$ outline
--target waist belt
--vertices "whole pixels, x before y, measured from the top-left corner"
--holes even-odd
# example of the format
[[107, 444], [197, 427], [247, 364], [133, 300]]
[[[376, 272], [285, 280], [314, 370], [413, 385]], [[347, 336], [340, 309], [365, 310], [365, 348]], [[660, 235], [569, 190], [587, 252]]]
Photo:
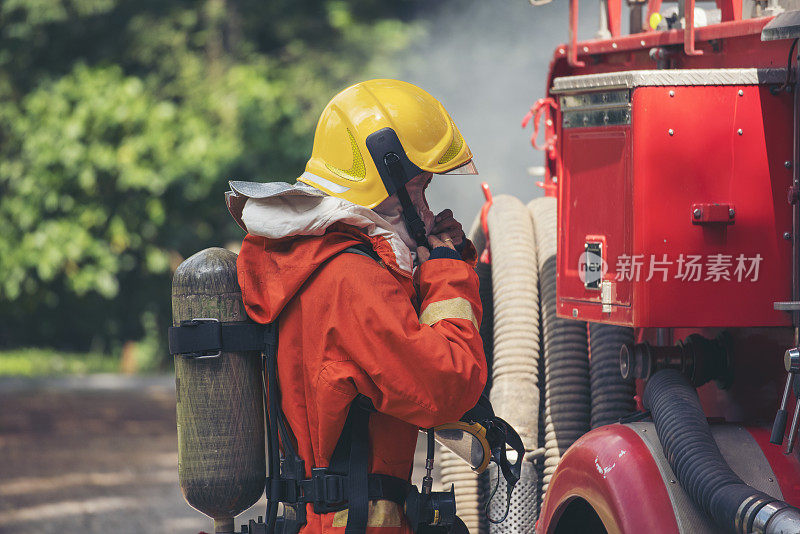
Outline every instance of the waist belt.
[[[327, 468], [314, 468], [310, 479], [301, 480], [298, 484], [284, 480], [278, 495], [271, 495], [269, 490], [267, 497], [289, 505], [306, 504], [313, 504], [314, 513], [321, 514], [339, 511], [349, 508], [351, 498], [346, 475], [330, 473]], [[367, 500], [387, 500], [403, 506], [412, 484], [402, 479], [387, 475], [377, 474], [368, 474], [367, 479]]]

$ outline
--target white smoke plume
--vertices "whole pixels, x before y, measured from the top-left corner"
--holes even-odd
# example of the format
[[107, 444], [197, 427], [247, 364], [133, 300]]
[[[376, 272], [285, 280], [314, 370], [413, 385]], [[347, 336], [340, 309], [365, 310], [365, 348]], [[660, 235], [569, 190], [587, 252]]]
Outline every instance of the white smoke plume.
[[[484, 203], [480, 187], [482, 181], [488, 182], [494, 194], [511, 193], [525, 202], [543, 193], [526, 170], [532, 166], [542, 166], [543, 154], [530, 146], [531, 125], [524, 132], [520, 125], [521, 119], [535, 101], [545, 95], [548, 65], [558, 44], [568, 41], [568, 0], [555, 0], [548, 5], [532, 7], [527, 0], [450, 0], [445, 2], [431, 2], [431, 15], [419, 17], [429, 22], [429, 38], [411, 47], [401, 64], [400, 78], [420, 86], [440, 100], [453, 117], [473, 152], [480, 176], [441, 176], [430, 186], [428, 196], [432, 209], [436, 211], [449, 207], [466, 228]], [[580, 38], [593, 38], [597, 30], [598, 4], [597, 0], [584, 0], [580, 5]]]

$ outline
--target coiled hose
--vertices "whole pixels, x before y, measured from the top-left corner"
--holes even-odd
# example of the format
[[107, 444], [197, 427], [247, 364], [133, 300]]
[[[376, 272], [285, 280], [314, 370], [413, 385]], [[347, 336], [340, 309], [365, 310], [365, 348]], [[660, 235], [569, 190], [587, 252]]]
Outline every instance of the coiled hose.
[[542, 325], [544, 336], [545, 392], [544, 420], [545, 424], [545, 454], [541, 501], [562, 455], [573, 442], [590, 429], [591, 400], [586, 322], [559, 318], [556, 314], [556, 222], [557, 218], [556, 199], [551, 197], [540, 197], [528, 204], [536, 236]]
[[[505, 195], [496, 196], [487, 217], [492, 262], [491, 267], [493, 312], [492, 381], [490, 397], [496, 414], [504, 419], [518, 431], [528, 452], [536, 450], [539, 444], [538, 436], [539, 388], [539, 317], [538, 272], [535, 261], [536, 249], [533, 228], [527, 209], [518, 199]], [[522, 468], [522, 478], [514, 491], [507, 518], [503, 523], [490, 525], [489, 532], [493, 534], [503, 532], [532, 533], [538, 516], [537, 477], [533, 464], [525, 461]], [[480, 484], [483, 505], [496, 487], [490, 509], [492, 518], [499, 519], [505, 514], [506, 494], [503, 480], [497, 488], [497, 470], [493, 464], [481, 477]]]
[[591, 429], [616, 422], [622, 417], [635, 411], [636, 405], [634, 398], [635, 392], [635, 381], [623, 379], [620, 372], [619, 357], [622, 345], [634, 342], [633, 328], [595, 323], [589, 323], [591, 403]]
[[507, 195], [501, 195], [494, 198], [493, 204], [488, 214], [488, 223], [492, 260], [492, 275], [494, 314], [494, 342], [491, 399], [495, 412], [517, 430], [527, 450], [531, 451], [537, 449], [539, 396], [538, 371], [539, 343], [539, 302], [537, 270], [533, 259], [537, 256], [532, 223], [526, 208], [518, 199]]
[[666, 369], [658, 372], [649, 379], [644, 390], [644, 406], [651, 411], [656, 430], [666, 456], [681, 485], [698, 505], [721, 527], [732, 533], [743, 534], [754, 532], [770, 534], [800, 532], [800, 511], [747, 485], [731, 469], [720, 452], [712, 435], [695, 389], [678, 370]]
[[[537, 448], [539, 394], [538, 371], [539, 332], [537, 270], [534, 262], [535, 248], [532, 225], [525, 206], [516, 198], [506, 195], [501, 195], [495, 198], [487, 216], [487, 223], [491, 241], [492, 265], [480, 263], [476, 269], [481, 282], [480, 291], [485, 316], [480, 329], [490, 369], [490, 397], [496, 414], [511, 424], [519, 433], [528, 451]], [[486, 523], [483, 511], [487, 494], [482, 490], [488, 486], [486, 471], [479, 485], [478, 477], [467, 464], [453, 453], [442, 448], [440, 458], [443, 486], [455, 485], [458, 514], [472, 532], [486, 532]], [[470, 237], [480, 254], [486, 246], [487, 238], [483, 234], [479, 215], [471, 226]], [[533, 532], [536, 515], [527, 513], [525, 525], [518, 525], [517, 532]], [[537, 505], [535, 492], [528, 501], [514, 505], [522, 510], [535, 510]], [[503, 496], [498, 493], [498, 500], [504, 501]]]

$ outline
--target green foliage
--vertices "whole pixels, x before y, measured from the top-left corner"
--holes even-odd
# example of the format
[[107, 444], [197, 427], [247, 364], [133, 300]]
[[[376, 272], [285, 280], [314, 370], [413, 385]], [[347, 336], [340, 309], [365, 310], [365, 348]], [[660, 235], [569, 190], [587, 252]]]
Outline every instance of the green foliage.
[[40, 376], [68, 374], [114, 373], [119, 372], [119, 361], [98, 353], [82, 353], [62, 352], [51, 349], [41, 349], [26, 348], [0, 352], [0, 376]]
[[114, 351], [128, 339], [161, 339], [169, 318], [169, 285], [172, 271], [182, 259], [202, 248], [239, 240], [242, 236], [225, 211], [223, 196], [228, 178], [260, 180], [293, 180], [301, 171], [309, 152], [317, 116], [334, 92], [360, 79], [393, 73], [392, 57], [420, 34], [420, 29], [408, 20], [417, 1], [217, 0], [164, 2], [152, 0], [8, 0], [0, 4], [0, 251], [0, 346], [34, 344]]

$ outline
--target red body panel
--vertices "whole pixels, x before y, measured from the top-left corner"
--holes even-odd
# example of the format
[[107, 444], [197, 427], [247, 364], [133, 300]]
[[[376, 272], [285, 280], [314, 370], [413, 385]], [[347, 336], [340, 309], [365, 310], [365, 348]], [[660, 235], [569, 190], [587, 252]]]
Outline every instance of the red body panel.
[[776, 477], [782, 493], [784, 501], [791, 505], [796, 507], [800, 506], [800, 464], [796, 454], [787, 455], [783, 454], [782, 450], [769, 442], [770, 436], [770, 431], [765, 428], [752, 428], [747, 429], [763, 451]]
[[661, 534], [674, 534], [678, 529], [669, 497], [657, 466], [647, 446], [635, 432], [626, 426], [616, 424], [598, 428], [578, 439], [565, 453], [551, 481], [543, 503], [536, 532], [551, 534], [565, 509], [574, 498], [582, 498], [591, 504], [609, 532]]
[[[760, 31], [770, 18], [763, 18], [728, 22], [696, 29], [695, 35], [696, 47], [704, 52], [701, 56], [686, 56], [682, 54], [683, 31], [676, 30], [628, 35], [609, 40], [594, 40], [576, 43], [574, 48], [581, 59], [588, 59], [582, 68], [575, 68], [567, 61], [568, 45], [562, 44], [556, 48], [550, 66], [546, 89], [548, 96], [554, 78], [562, 76], [658, 68], [657, 61], [650, 57], [650, 51], [654, 48], [662, 48], [669, 68], [711, 68], [762, 67], [785, 68], [790, 43], [782, 41], [760, 42]], [[555, 186], [553, 178], [561, 175], [562, 162], [557, 158], [545, 161], [546, 167], [545, 192], [550, 191], [549, 186]], [[559, 120], [556, 125], [558, 138], [562, 134]]]
[[[604, 242], [605, 258], [615, 258], [622, 254], [632, 254], [633, 234], [632, 220], [633, 190], [631, 168], [631, 126], [611, 126], [602, 128], [579, 128], [565, 131], [562, 143], [563, 178], [560, 182], [558, 262], [559, 277], [557, 286], [560, 315], [573, 317], [572, 309], [577, 309], [581, 318], [587, 319], [595, 308], [600, 311], [600, 291], [586, 290], [579, 276], [579, 259], [584, 251], [584, 244], [590, 234], [597, 242]], [[616, 292], [618, 305], [612, 315], [617, 321], [625, 321], [630, 314], [631, 296], [631, 283], [619, 283]]]
[[711, 68], [764, 67], [785, 68], [790, 45], [789, 41], [760, 42], [760, 31], [771, 18], [765, 17], [706, 26], [695, 30], [696, 48], [704, 53], [699, 56], [687, 56], [683, 54], [683, 30], [675, 30], [627, 35], [615, 39], [586, 41], [577, 43], [578, 59], [585, 61], [586, 67], [573, 69], [567, 62], [568, 45], [564, 44], [556, 48], [550, 70], [550, 83], [553, 78], [562, 76], [642, 69], [657, 69], [656, 61], [650, 57], [650, 49], [664, 46], [671, 60], [670, 68]]
[[[734, 86], [642, 87], [632, 90], [632, 125], [563, 129], [561, 149], [562, 165], [559, 258], [559, 311], [562, 316], [641, 327], [714, 326], [741, 327], [790, 325], [790, 314], [773, 310], [773, 302], [791, 299], [791, 242], [783, 238], [784, 232], [791, 231], [791, 208], [785, 197], [791, 182], [791, 169], [783, 164], [792, 159], [791, 135], [792, 129], [791, 95], [782, 92], [775, 97], [767, 86]], [[577, 273], [587, 235], [604, 236], [608, 246], [604, 254], [610, 270], [604, 277], [616, 286], [612, 313], [602, 313], [599, 290], [585, 289]], [[705, 205], [708, 212], [714, 204], [724, 204], [735, 210], [729, 225], [692, 220], [693, 206]], [[699, 278], [679, 279], [681, 257], [701, 256]], [[623, 254], [641, 260], [639, 274], [620, 280], [619, 257]], [[717, 254], [726, 265], [724, 278], [705, 272]], [[758, 262], [758, 274], [735, 273], [740, 255], [747, 271]], [[651, 274], [649, 265], [659, 266]]]

